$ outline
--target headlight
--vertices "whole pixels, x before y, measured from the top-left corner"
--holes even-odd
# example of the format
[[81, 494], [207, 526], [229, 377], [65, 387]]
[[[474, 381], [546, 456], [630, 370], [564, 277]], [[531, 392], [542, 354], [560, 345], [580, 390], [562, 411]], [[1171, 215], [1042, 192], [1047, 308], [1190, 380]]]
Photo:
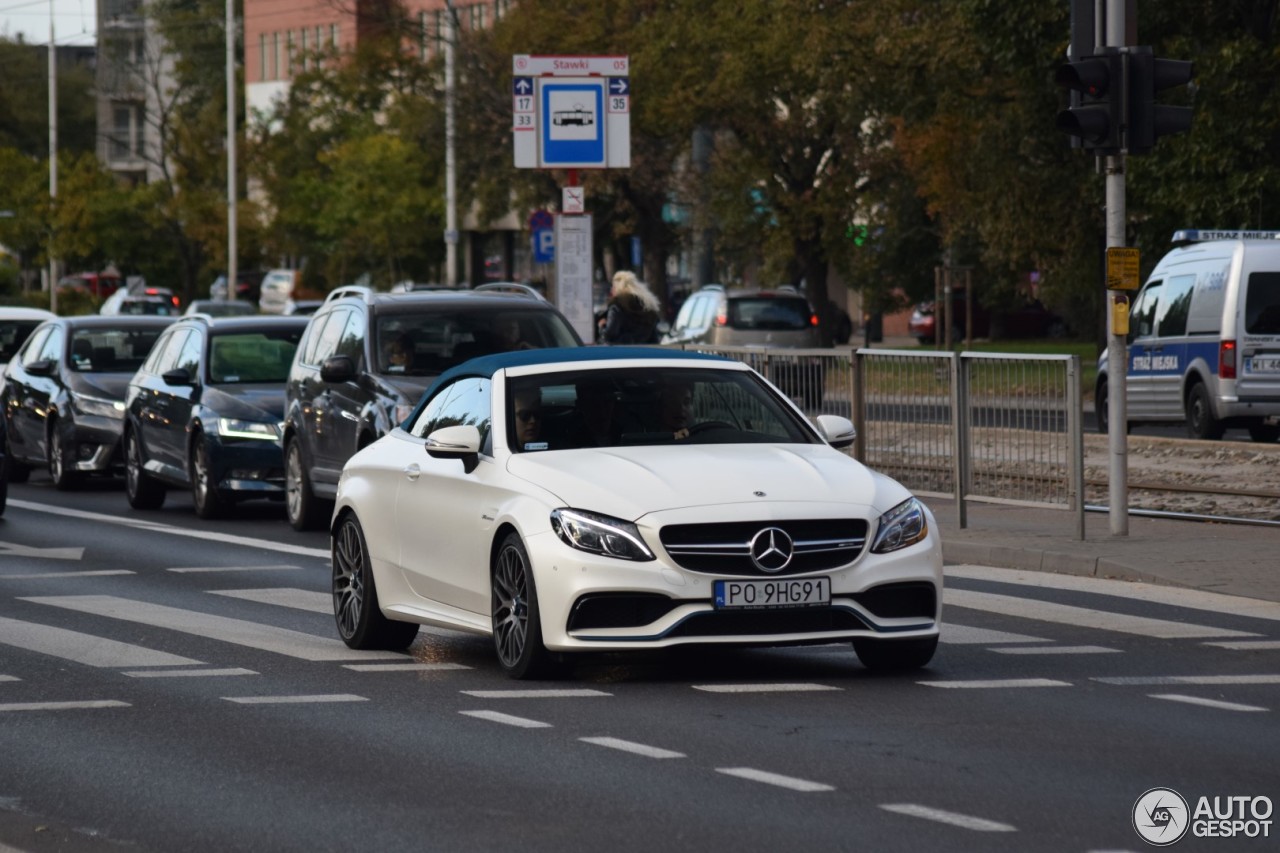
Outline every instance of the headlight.
[[280, 432], [277, 424], [225, 418], [218, 418], [218, 432], [220, 436], [231, 438], [279, 440]]
[[878, 521], [878, 530], [871, 551], [875, 553], [888, 553], [914, 544], [924, 539], [929, 531], [923, 506], [914, 498], [910, 498], [882, 515]]
[[78, 412], [89, 415], [119, 419], [124, 418], [125, 404], [120, 401], [78, 395], [72, 398], [73, 406]]
[[575, 509], [556, 509], [551, 514], [551, 523], [558, 536], [571, 547], [592, 553], [633, 561], [646, 561], [656, 559], [642, 541], [637, 527], [632, 523], [606, 516]]

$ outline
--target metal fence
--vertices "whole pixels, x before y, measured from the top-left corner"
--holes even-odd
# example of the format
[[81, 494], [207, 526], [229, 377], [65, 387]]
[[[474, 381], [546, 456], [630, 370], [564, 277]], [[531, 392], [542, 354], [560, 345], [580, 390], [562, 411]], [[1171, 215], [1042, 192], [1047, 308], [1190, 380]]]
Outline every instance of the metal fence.
[[1084, 539], [1084, 476], [1080, 368], [1078, 356], [870, 349], [794, 350], [689, 345], [688, 349], [724, 355], [750, 364], [811, 415], [836, 414], [852, 419], [859, 437], [850, 452], [866, 464], [896, 479], [916, 494], [956, 499], [960, 526], [967, 527], [967, 502], [972, 501], [1070, 510], [1078, 538]]

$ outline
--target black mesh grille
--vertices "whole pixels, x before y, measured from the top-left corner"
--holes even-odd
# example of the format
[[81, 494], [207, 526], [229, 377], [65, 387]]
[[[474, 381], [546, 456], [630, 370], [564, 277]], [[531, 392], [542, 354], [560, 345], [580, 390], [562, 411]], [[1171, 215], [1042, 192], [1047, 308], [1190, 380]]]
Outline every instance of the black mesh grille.
[[936, 613], [937, 591], [934, 584], [926, 582], [907, 582], [881, 585], [850, 596], [875, 616], [883, 619], [917, 617], [932, 619]]
[[715, 611], [699, 613], [682, 622], [667, 636], [676, 637], [719, 636], [743, 636], [777, 634], [812, 633], [868, 629], [868, 625], [855, 614], [847, 610], [822, 607], [787, 610], [755, 611]]
[[568, 631], [588, 629], [637, 627], [648, 625], [682, 603], [662, 595], [653, 593], [595, 593], [582, 596], [575, 603], [568, 620]]
[[[851, 563], [859, 556], [866, 543], [868, 523], [861, 519], [826, 519], [818, 520], [759, 521], [665, 526], [659, 532], [661, 542], [676, 564], [688, 570], [703, 573], [733, 576], [763, 577], [793, 575], [834, 569]], [[750, 544], [757, 534], [769, 528], [782, 529], [792, 540], [794, 551], [790, 562], [778, 572], [764, 572], [751, 559]]]

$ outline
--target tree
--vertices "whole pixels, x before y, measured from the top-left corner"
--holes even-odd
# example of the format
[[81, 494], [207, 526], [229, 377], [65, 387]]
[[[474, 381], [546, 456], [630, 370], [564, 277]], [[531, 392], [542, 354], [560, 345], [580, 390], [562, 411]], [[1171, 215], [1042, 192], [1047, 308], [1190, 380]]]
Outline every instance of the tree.
[[[0, 148], [11, 147], [29, 156], [47, 158], [49, 153], [48, 88], [48, 59], [46, 46], [13, 41], [0, 36], [0, 79], [5, 82], [0, 88]], [[95, 150], [96, 106], [93, 95], [95, 89], [92, 67], [87, 64], [58, 61], [57, 69], [58, 147], [63, 154], [91, 153]]]

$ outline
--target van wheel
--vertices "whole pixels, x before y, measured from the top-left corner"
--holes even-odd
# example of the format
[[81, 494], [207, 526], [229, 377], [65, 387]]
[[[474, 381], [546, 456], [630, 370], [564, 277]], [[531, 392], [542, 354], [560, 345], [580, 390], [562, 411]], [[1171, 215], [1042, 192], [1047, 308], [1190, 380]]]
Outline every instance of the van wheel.
[[18, 461], [14, 453], [7, 431], [4, 438], [5, 451], [4, 464], [4, 479], [11, 483], [25, 483], [29, 480], [30, 467]]
[[1108, 383], [1104, 380], [1097, 383], [1095, 395], [1095, 411], [1098, 429], [1101, 434], [1109, 434], [1109, 412]]
[[1207, 389], [1202, 383], [1196, 383], [1192, 387], [1187, 399], [1186, 408], [1187, 427], [1191, 437], [1204, 440], [1219, 440], [1225, 431], [1223, 424], [1213, 414], [1211, 403]]
[[1252, 441], [1256, 442], [1269, 443], [1277, 441], [1280, 436], [1280, 424], [1269, 424], [1265, 422], [1257, 422], [1249, 426], [1248, 430]]

